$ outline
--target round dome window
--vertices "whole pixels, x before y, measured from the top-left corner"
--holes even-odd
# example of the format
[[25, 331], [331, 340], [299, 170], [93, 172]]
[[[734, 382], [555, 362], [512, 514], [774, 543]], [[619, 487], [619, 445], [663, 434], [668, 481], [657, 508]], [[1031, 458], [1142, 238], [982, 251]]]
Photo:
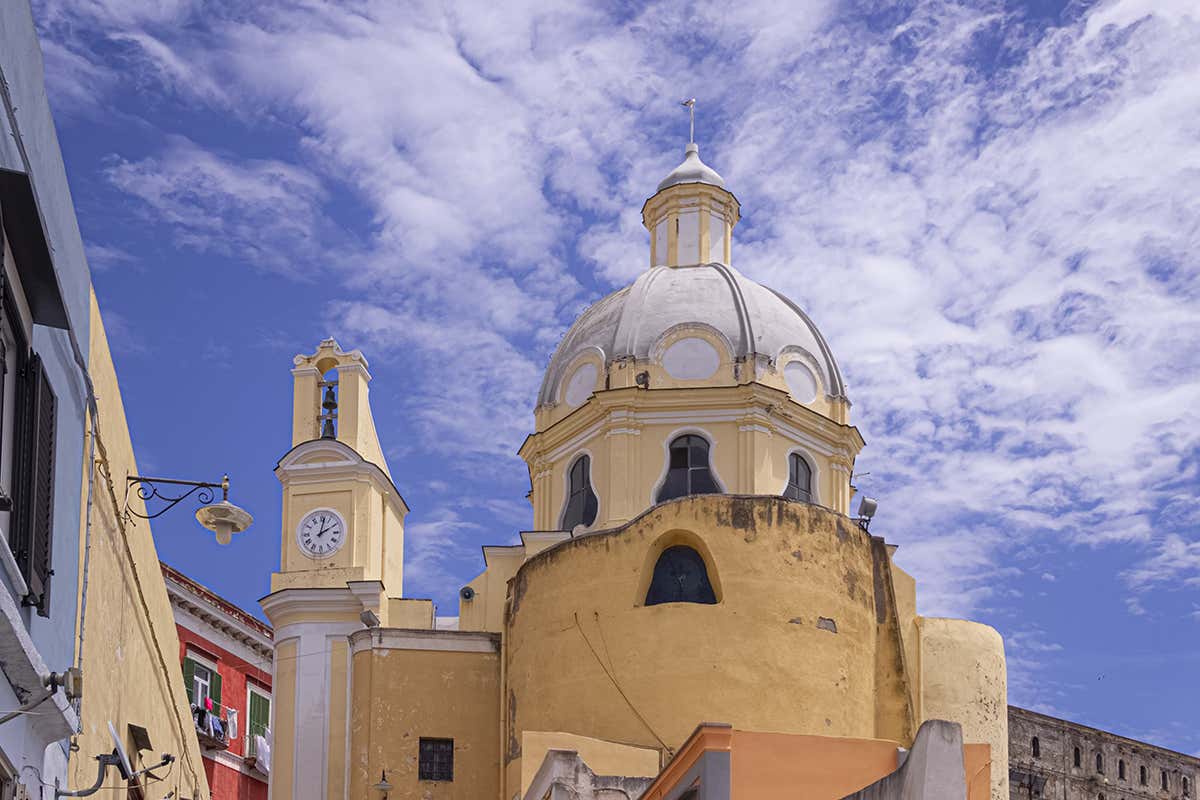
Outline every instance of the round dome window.
[[570, 377], [563, 395], [564, 401], [570, 406], [574, 407], [583, 404], [593, 392], [597, 382], [598, 372], [597, 365], [590, 363], [585, 363], [576, 369]]
[[810, 369], [800, 362], [794, 361], [787, 364], [784, 369], [784, 377], [790, 392], [796, 401], [802, 403], [808, 403], [816, 398], [818, 388], [816, 379]]
[[705, 340], [693, 337], [679, 340], [670, 346], [662, 356], [662, 365], [671, 377], [683, 380], [695, 380], [709, 378], [716, 372], [720, 364], [720, 356], [717, 350]]

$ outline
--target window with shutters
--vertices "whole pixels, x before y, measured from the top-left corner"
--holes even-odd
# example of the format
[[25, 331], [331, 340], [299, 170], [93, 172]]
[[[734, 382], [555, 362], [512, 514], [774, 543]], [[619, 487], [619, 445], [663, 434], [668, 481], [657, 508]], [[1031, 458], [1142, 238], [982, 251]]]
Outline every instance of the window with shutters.
[[426, 781], [453, 781], [453, 762], [454, 752], [453, 739], [430, 738], [420, 737], [419, 742], [419, 750], [418, 779]]
[[[187, 694], [190, 703], [198, 708], [211, 711], [219, 715], [221, 700], [221, 677], [215, 664], [190, 650], [183, 662], [183, 670]], [[211, 700], [212, 708], [208, 710], [206, 700]]]
[[657, 495], [656, 503], [684, 496], [698, 494], [717, 493], [721, 492], [712, 473], [709, 457], [710, 444], [704, 437], [697, 435], [684, 435], [672, 440], [668, 449], [668, 467], [667, 474]]
[[49, 616], [51, 576], [57, 404], [56, 397], [40, 357], [29, 349], [28, 328], [14, 289], [9, 283], [5, 274], [0, 273], [0, 437], [0, 522], [9, 550], [3, 562], [10, 573], [10, 582], [20, 591], [23, 604], [36, 607], [39, 616]]
[[247, 735], [252, 738], [256, 736], [265, 736], [270, 723], [270, 713], [271, 701], [270, 696], [266, 691], [249, 684], [247, 708]]
[[572, 464], [568, 472], [567, 496], [560, 530], [571, 531], [578, 525], [589, 526], [595, 521], [598, 510], [598, 499], [592, 488], [590, 481], [590, 457], [582, 454]]

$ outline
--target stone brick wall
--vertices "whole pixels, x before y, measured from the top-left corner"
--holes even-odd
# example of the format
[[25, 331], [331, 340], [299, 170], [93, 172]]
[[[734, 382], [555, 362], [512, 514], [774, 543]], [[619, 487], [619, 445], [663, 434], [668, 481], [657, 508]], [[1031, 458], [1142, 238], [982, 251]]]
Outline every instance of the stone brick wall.
[[1012, 800], [1130, 800], [1134, 799], [1179, 800], [1196, 797], [1196, 780], [1200, 773], [1200, 759], [1082, 725], [1009, 706], [1009, 756], [1010, 796]]

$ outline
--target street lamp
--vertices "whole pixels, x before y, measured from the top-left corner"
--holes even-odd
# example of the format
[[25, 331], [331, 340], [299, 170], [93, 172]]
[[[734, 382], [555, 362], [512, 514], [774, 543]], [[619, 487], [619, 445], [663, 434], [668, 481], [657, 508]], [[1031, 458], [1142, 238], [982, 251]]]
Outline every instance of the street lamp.
[[[229, 476], [225, 475], [220, 483], [203, 482], [129, 475], [127, 479], [125, 513], [147, 520], [161, 516], [188, 497], [194, 495], [202, 505], [196, 512], [196, 519], [204, 527], [214, 532], [219, 544], [229, 544], [233, 534], [246, 530], [253, 521], [252, 516], [245, 510], [229, 502]], [[129, 491], [137, 486], [137, 495], [144, 503], [155, 498], [167, 504], [154, 513], [141, 514], [129, 507]], [[192, 487], [178, 496], [163, 494], [159, 488], [160, 484], [175, 486]], [[214, 503], [215, 496], [213, 490], [218, 488], [222, 489], [222, 500]]]
[[394, 787], [386, 780], [386, 770], [383, 770], [381, 776], [381, 781], [374, 785], [373, 789], [381, 794], [383, 800], [387, 800], [388, 794], [392, 789]]

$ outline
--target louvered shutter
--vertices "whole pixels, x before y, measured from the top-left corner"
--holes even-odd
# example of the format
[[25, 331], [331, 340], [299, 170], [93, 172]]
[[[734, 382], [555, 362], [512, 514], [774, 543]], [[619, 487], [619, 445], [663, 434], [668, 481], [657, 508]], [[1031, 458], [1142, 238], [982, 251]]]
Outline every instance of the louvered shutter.
[[270, 700], [252, 691], [249, 698], [248, 720], [248, 732], [251, 736], [256, 735], [264, 735], [265, 731], [269, 725], [270, 707]]
[[40, 616], [49, 616], [53, 521], [56, 400], [41, 359], [37, 354], [32, 354], [25, 366], [22, 384], [21, 440], [18, 444], [20, 471], [16, 501], [17, 518], [14, 525], [17, 539], [14, 554], [29, 588], [24, 604], [35, 606]]
[[220, 674], [214, 670], [210, 679], [209, 695], [213, 703], [213, 712], [219, 714], [220, 709], [222, 682]]
[[184, 657], [182, 665], [182, 668], [186, 692], [190, 706], [196, 702], [194, 695], [194, 679], [195, 663], [192, 659]]

